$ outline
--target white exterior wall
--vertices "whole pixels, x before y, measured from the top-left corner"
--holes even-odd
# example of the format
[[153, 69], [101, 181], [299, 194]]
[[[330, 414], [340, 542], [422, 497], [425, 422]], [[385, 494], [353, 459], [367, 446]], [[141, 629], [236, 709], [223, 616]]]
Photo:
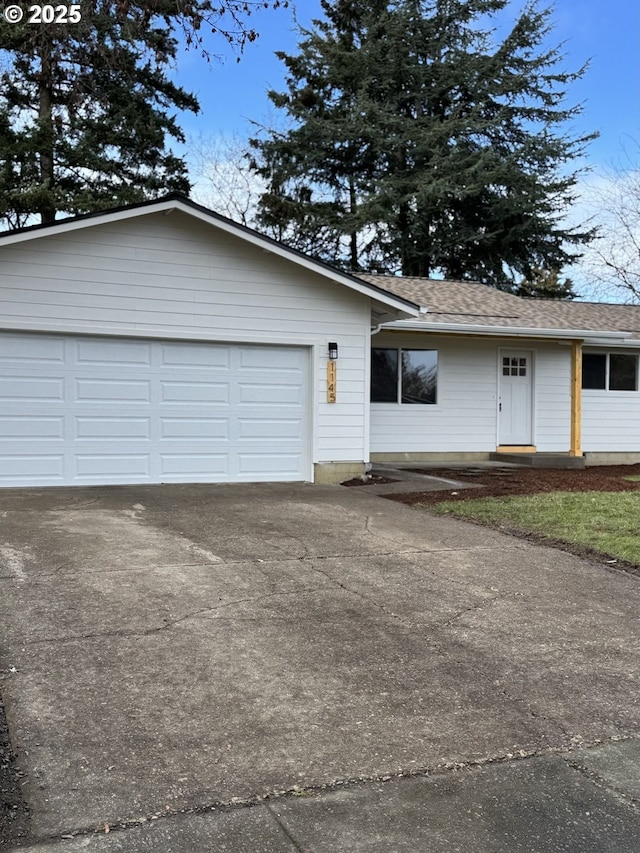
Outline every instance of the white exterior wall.
[[[582, 394], [582, 448], [584, 452], [640, 452], [640, 391], [615, 391], [583, 389]], [[585, 352], [603, 352], [603, 350], [591, 350], [585, 349]]]
[[570, 448], [571, 424], [571, 366], [570, 347], [551, 344], [547, 345], [537, 343], [533, 346], [535, 391], [534, 400], [534, 425], [533, 442], [539, 452], [568, 452]]
[[372, 338], [372, 347], [395, 347], [421, 349], [437, 349], [438, 356], [437, 402], [432, 405], [408, 405], [385, 403], [371, 403], [371, 453], [483, 452], [496, 450], [497, 379], [496, 358], [497, 347], [494, 341], [475, 340], [472, 344], [465, 338], [443, 337], [418, 333], [408, 334], [382, 332]]
[[636, 392], [617, 392], [585, 389], [582, 393], [582, 452], [640, 452], [640, 394]]
[[[311, 385], [315, 396], [310, 411], [313, 424], [312, 451], [313, 462], [365, 460], [366, 369], [370, 322], [370, 299], [175, 210], [169, 215], [153, 214], [33, 239], [0, 249], [0, 328], [7, 329], [121, 336], [311, 346]], [[326, 404], [326, 342], [338, 341], [338, 403]]]
[[411, 453], [494, 452], [498, 442], [498, 358], [501, 349], [531, 350], [534, 362], [533, 437], [538, 450], [549, 452], [568, 452], [570, 440], [570, 352], [568, 348], [520, 339], [469, 338], [416, 333], [411, 334], [382, 332], [372, 338], [372, 347], [393, 347], [438, 350], [438, 374], [437, 401], [436, 405], [412, 405], [371, 403], [371, 453]]

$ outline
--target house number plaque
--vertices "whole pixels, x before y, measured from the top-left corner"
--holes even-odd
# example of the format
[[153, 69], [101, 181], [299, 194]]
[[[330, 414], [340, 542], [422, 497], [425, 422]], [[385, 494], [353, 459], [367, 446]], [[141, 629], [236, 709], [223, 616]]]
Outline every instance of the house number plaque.
[[327, 403], [336, 403], [337, 398], [336, 389], [337, 365], [335, 360], [329, 360], [327, 363]]

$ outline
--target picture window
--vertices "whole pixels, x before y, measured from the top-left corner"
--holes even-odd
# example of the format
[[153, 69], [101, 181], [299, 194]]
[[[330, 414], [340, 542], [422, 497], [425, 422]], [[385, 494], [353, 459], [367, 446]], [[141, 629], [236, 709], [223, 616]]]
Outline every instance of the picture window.
[[422, 350], [386, 348], [373, 348], [372, 353], [371, 384], [371, 402], [378, 403], [435, 404], [437, 396], [437, 372], [438, 356], [436, 350]]

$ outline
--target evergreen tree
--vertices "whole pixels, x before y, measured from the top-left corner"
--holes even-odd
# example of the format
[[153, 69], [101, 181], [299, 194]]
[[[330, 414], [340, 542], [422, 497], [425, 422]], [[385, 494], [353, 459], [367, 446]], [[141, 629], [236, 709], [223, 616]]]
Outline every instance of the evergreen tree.
[[480, 25], [507, 8], [507, 0], [321, 0], [325, 17], [303, 32], [298, 55], [279, 54], [287, 68], [286, 93], [270, 92], [271, 101], [288, 114], [291, 125], [287, 132], [253, 140], [256, 168], [269, 185], [260, 205], [261, 224], [320, 257], [355, 270], [367, 268], [420, 276], [439, 275], [455, 279], [474, 279], [507, 289], [533, 277], [535, 268], [561, 269], [593, 235], [587, 231], [565, 227], [560, 223], [573, 198], [578, 173], [570, 164], [583, 153], [590, 136], [571, 137], [560, 129], [580, 111], [564, 105], [566, 87], [583, 74], [559, 71], [560, 51], [542, 47], [550, 30], [549, 11], [529, 3], [503, 41], [495, 45], [491, 30]]
[[573, 282], [569, 277], [561, 279], [559, 270], [547, 270], [533, 269], [531, 280], [522, 280], [514, 291], [516, 295], [529, 298], [539, 298], [569, 300], [575, 299], [578, 295], [573, 289]]
[[82, 19], [76, 23], [0, 24], [0, 42], [10, 60], [1, 76], [0, 103], [0, 214], [12, 225], [22, 225], [29, 214], [39, 214], [42, 223], [54, 221], [57, 212], [81, 213], [153, 197], [168, 190], [189, 191], [185, 165], [166, 148], [166, 138], [183, 139], [172, 110], [198, 110], [195, 99], [170, 81], [166, 71], [177, 50], [170, 28], [158, 18], [147, 19], [139, 7], [123, 15], [107, 0], [81, 5]]
[[10, 23], [0, 16], [0, 221], [12, 228], [27, 224], [36, 214], [42, 222], [53, 222], [57, 213], [78, 214], [155, 197], [170, 191], [189, 192], [186, 165], [167, 147], [173, 141], [184, 141], [175, 113], [198, 110], [197, 100], [171, 80], [170, 73], [177, 55], [179, 36], [210, 58], [204, 39], [208, 32], [239, 49], [258, 34], [245, 23], [254, 8], [280, 5], [280, 1], [260, 2], [232, 0], [215, 7], [209, 0], [87, 0], [76, 6], [72, 21], [30, 24], [28, 6], [21, 23]]

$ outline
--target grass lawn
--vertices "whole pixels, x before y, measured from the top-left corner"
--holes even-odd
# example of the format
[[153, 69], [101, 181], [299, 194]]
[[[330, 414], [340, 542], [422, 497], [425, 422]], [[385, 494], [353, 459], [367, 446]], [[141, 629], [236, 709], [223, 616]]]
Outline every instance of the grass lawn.
[[425, 507], [436, 512], [474, 520], [496, 526], [541, 534], [547, 538], [563, 541], [571, 545], [589, 548], [609, 558], [640, 564], [640, 492], [587, 492], [555, 492], [521, 496], [477, 499], [443, 502]]

